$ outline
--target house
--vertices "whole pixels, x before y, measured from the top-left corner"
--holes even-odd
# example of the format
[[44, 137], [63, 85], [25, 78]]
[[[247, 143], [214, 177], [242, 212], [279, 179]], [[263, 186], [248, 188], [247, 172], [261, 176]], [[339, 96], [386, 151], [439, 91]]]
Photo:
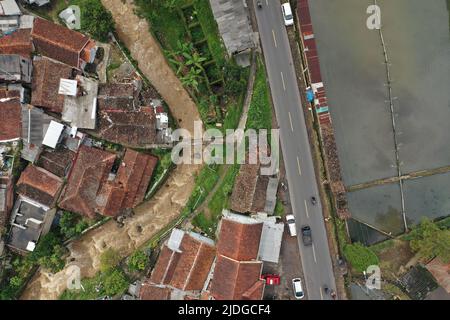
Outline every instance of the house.
[[49, 232], [52, 222], [56, 212], [56, 209], [51, 209], [45, 206], [20, 196], [19, 197], [12, 210], [11, 227], [7, 241], [7, 246], [12, 250], [20, 254], [25, 254], [34, 251], [36, 245], [40, 238]]
[[8, 33], [15, 30], [15, 29], [19, 28], [20, 24], [20, 20], [21, 12], [15, 0], [0, 0], [0, 31], [4, 33]]
[[81, 214], [89, 218], [93, 218], [96, 216], [97, 200], [97, 196], [102, 186], [107, 180], [110, 174], [117, 155], [95, 148], [81, 145], [68, 178], [68, 182], [65, 187], [58, 204], [60, 208]]
[[68, 28], [73, 30], [75, 29], [79, 29], [80, 27], [80, 20], [79, 22], [80, 16], [79, 7], [75, 6], [70, 6], [68, 7], [59, 13], [61, 14], [57, 15], [62, 19]]
[[0, 81], [5, 82], [16, 82], [31, 83], [32, 63], [30, 59], [22, 57], [17, 54], [9, 55], [11, 54], [0, 54]]
[[17, 193], [22, 197], [49, 208], [54, 207], [60, 192], [63, 185], [62, 179], [44, 169], [31, 164], [30, 163], [22, 173], [16, 185]]
[[94, 61], [96, 53], [96, 45], [94, 41], [85, 35], [49, 21], [39, 18], [34, 19], [34, 24], [31, 35], [36, 50], [43, 55], [66, 64], [74, 68], [83, 70], [87, 63], [91, 63]]
[[45, 109], [51, 112], [62, 113], [63, 111], [65, 96], [59, 93], [60, 79], [69, 79], [73, 77], [73, 70], [70, 66], [45, 58], [36, 57], [33, 61], [32, 95], [31, 100], [31, 104]]
[[188, 232], [178, 229], [173, 229], [169, 239], [164, 245], [158, 259], [149, 279], [141, 286], [139, 295], [142, 300], [167, 299], [184, 299], [188, 296], [194, 298], [199, 297], [211, 272], [216, 250], [213, 240], [192, 232]]
[[107, 181], [101, 189], [97, 198], [97, 209], [100, 214], [107, 216], [118, 216], [123, 210], [133, 208], [143, 201], [151, 178], [158, 159], [151, 155], [140, 153], [130, 149], [127, 149], [124, 156], [115, 178]]
[[425, 265], [426, 269], [431, 273], [436, 280], [439, 285], [449, 294], [450, 294], [450, 263], [445, 263], [439, 258], [434, 258], [434, 259], [429, 262], [429, 263]]
[[277, 221], [277, 217], [273, 216], [269, 216], [265, 213], [259, 213], [255, 215], [250, 216], [256, 220], [263, 223], [263, 227], [259, 246], [258, 259], [265, 262], [268, 262], [278, 264], [281, 246], [284, 229], [284, 223]]
[[59, 94], [64, 94], [64, 103], [62, 113], [62, 120], [68, 123], [73, 127], [88, 129], [95, 129], [96, 125], [98, 82], [78, 75], [77, 74], [75, 80], [65, 79], [60, 79], [60, 85], [58, 90]]
[[22, 104], [22, 137], [23, 147], [21, 151], [21, 157], [29, 162], [34, 163], [39, 154], [47, 132], [50, 125], [54, 118], [46, 114], [40, 109], [28, 104]]
[[99, 136], [106, 140], [132, 147], [142, 147], [157, 143], [157, 138], [156, 115], [152, 106], [141, 106], [138, 98], [140, 89], [140, 86], [135, 83], [126, 83], [122, 84], [112, 84], [100, 85], [98, 96], [98, 103], [99, 119], [97, 132]]
[[12, 169], [14, 162], [14, 156], [8, 154], [13, 148], [3, 143], [0, 147], [0, 233], [7, 224], [11, 210], [13, 206], [14, 196], [14, 183], [12, 173]]
[[[237, 55], [236, 58], [237, 63], [243, 66], [249, 66], [250, 50], [255, 47], [255, 42], [248, 9], [245, 1], [239, 0], [209, 0], [211, 8], [227, 51], [230, 56]], [[241, 64], [240, 61], [246, 61]]]
[[31, 29], [19, 29], [11, 33], [0, 38], [0, 54], [17, 54], [25, 58], [30, 59], [33, 49], [31, 38]]
[[0, 143], [20, 140], [21, 136], [22, 128], [21, 107], [17, 91], [3, 91], [3, 94], [8, 95], [8, 97], [0, 98]]
[[44, 148], [40, 154], [36, 162], [36, 165], [43, 168], [61, 178], [66, 177], [72, 165], [75, 158], [76, 153], [68, 148], [64, 145], [60, 145], [55, 148]]
[[276, 202], [276, 196], [278, 188], [278, 178], [262, 175], [260, 175], [260, 164], [250, 164], [246, 163], [241, 166], [232, 191], [230, 209], [236, 212], [245, 214], [263, 212], [270, 214], [274, 213]]
[[262, 268], [262, 262], [257, 260], [263, 228], [263, 223], [246, 216], [231, 213], [227, 213], [220, 222], [217, 249], [217, 254], [214, 271], [211, 283], [210, 294], [217, 300], [262, 300], [265, 283], [260, 279]]

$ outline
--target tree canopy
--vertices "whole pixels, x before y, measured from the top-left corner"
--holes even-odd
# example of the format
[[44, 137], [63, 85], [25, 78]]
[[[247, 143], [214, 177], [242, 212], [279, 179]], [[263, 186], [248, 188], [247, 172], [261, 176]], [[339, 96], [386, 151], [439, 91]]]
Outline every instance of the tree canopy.
[[450, 230], [446, 229], [440, 229], [437, 224], [426, 218], [424, 218], [419, 225], [414, 228], [409, 235], [411, 249], [419, 254], [419, 256], [425, 259], [430, 259], [438, 256], [444, 263], [450, 262]]

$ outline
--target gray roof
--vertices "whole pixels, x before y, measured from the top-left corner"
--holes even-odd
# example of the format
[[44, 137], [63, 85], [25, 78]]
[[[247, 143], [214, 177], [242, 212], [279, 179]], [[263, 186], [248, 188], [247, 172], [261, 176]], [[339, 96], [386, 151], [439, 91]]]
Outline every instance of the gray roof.
[[98, 94], [98, 84], [96, 81], [83, 77], [76, 77], [85, 94], [81, 96], [65, 96], [62, 116], [62, 120], [68, 122], [73, 127], [88, 129], [95, 129], [96, 125], [97, 96]]
[[22, 130], [23, 148], [21, 154], [22, 158], [33, 163], [37, 156], [39, 149], [41, 146], [46, 132], [51, 120], [55, 120], [50, 116], [46, 115], [41, 109], [34, 107], [30, 105], [22, 105]]
[[276, 204], [277, 195], [278, 183], [278, 178], [269, 178], [269, 180], [266, 193], [266, 200], [265, 207], [264, 211], [270, 214], [273, 214]]
[[248, 14], [248, 10], [244, 4], [244, 0], [210, 0], [211, 7], [221, 35], [227, 50], [230, 55], [255, 47], [253, 39], [253, 32], [250, 24], [250, 20]]
[[4, 0], [0, 1], [0, 15], [5, 15], [9, 16], [14, 15], [19, 15], [22, 13], [21, 12], [15, 0]]
[[31, 60], [20, 56], [15, 54], [0, 54], [0, 79], [7, 81], [18, 81], [31, 82], [31, 71], [32, 65]]
[[284, 230], [284, 223], [277, 223], [276, 217], [269, 217], [265, 214], [261, 213], [256, 214], [251, 217], [260, 222], [263, 222], [263, 226], [260, 243], [259, 252], [259, 259], [263, 261], [269, 262], [278, 263], [281, 246], [282, 238]]
[[[17, 201], [13, 210], [12, 225], [11, 231], [8, 240], [8, 245], [26, 253], [29, 242], [37, 243], [41, 235], [46, 217], [46, 210], [29, 202], [25, 201], [20, 197]], [[37, 223], [37, 221], [41, 221], [43, 223]]]

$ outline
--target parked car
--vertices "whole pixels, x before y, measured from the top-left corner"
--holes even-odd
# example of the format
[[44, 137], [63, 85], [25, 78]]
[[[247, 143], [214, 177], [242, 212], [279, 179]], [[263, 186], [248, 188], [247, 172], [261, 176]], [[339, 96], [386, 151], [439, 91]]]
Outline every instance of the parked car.
[[302, 282], [300, 278], [294, 278], [293, 280], [292, 278], [292, 283], [293, 287], [294, 295], [296, 299], [302, 299], [304, 296], [304, 294], [302, 286]]
[[282, 12], [285, 25], [286, 26], [290, 26], [294, 24], [294, 21], [292, 12], [291, 8], [290, 3], [285, 3], [283, 4], [282, 5]]
[[295, 221], [294, 215], [287, 215], [286, 217], [286, 221], [288, 226], [290, 235], [293, 236], [297, 236]]
[[308, 225], [301, 227], [302, 237], [303, 244], [306, 246], [308, 246], [312, 245], [312, 235], [310, 226], [306, 226]]
[[264, 280], [265, 280], [266, 285], [279, 285], [280, 283], [280, 276], [275, 274], [263, 274], [265, 275], [261, 275], [261, 279]]

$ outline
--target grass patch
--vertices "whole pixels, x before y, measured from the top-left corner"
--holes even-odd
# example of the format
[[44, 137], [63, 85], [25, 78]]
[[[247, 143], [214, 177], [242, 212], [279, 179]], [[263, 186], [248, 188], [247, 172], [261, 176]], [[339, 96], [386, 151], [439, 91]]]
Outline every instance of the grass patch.
[[271, 105], [269, 97], [269, 88], [267, 84], [266, 76], [264, 66], [260, 58], [258, 58], [253, 95], [249, 109], [248, 115], [247, 128], [256, 129], [254, 130], [265, 129], [270, 130], [272, 126], [272, 112]]
[[364, 246], [360, 243], [356, 243], [350, 244], [345, 245], [344, 250], [344, 255], [347, 260], [351, 265], [356, 272], [361, 273], [366, 270], [368, 266], [373, 265], [378, 265], [379, 261], [378, 256], [369, 248]]
[[284, 206], [280, 200], [278, 199], [277, 199], [275, 208], [274, 213], [275, 216], [282, 217], [284, 214]]

